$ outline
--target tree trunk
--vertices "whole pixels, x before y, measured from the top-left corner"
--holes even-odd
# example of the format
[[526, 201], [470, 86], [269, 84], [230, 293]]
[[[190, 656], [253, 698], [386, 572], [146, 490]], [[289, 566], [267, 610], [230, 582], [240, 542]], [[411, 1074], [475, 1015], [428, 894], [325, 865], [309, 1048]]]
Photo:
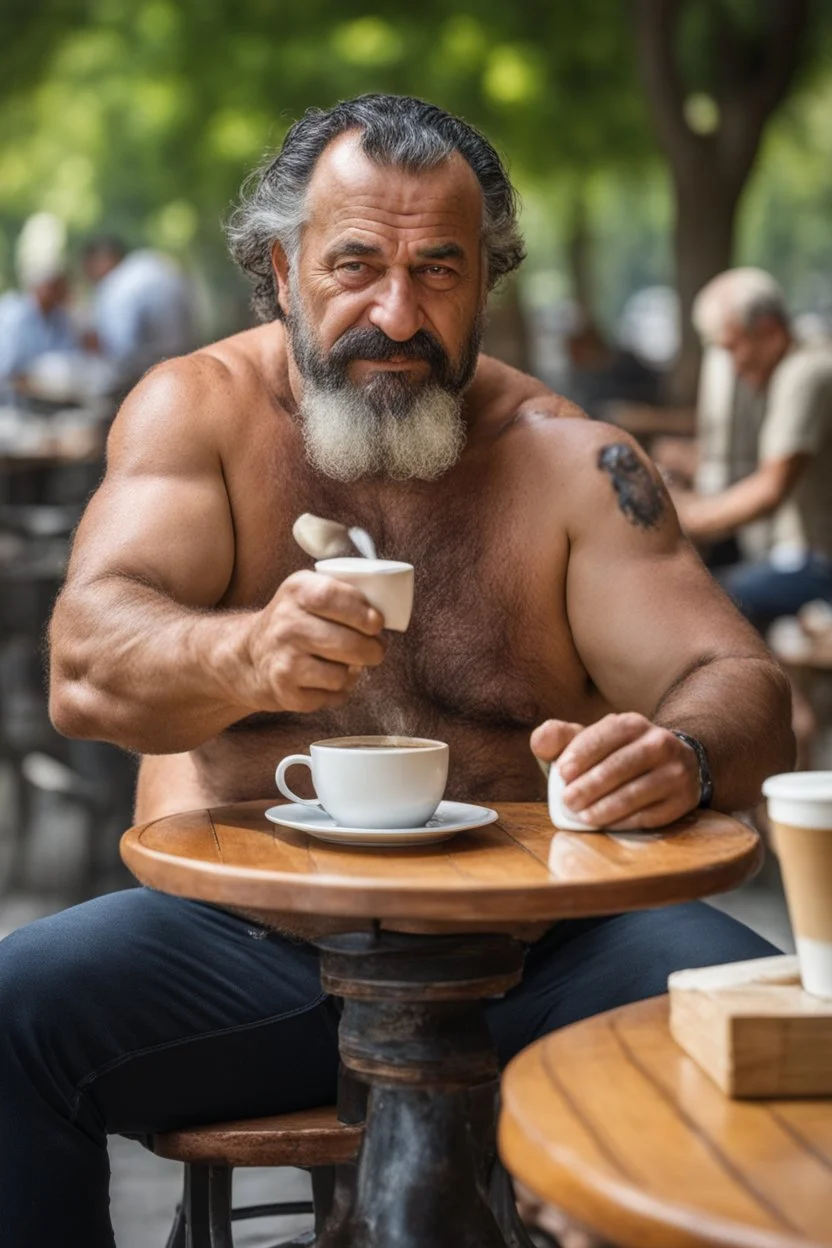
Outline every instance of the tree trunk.
[[574, 197], [567, 241], [567, 255], [570, 278], [571, 296], [587, 323], [592, 323], [594, 302], [593, 292], [592, 257], [591, 235], [588, 226], [585, 197], [579, 189]]
[[503, 284], [489, 305], [482, 351], [524, 372], [530, 372], [530, 357], [527, 327], [516, 278], [512, 275]]
[[786, 96], [802, 56], [809, 9], [808, 0], [770, 0], [757, 6], [757, 28], [751, 32], [735, 23], [729, 6], [722, 0], [714, 0], [708, 10], [711, 19], [712, 75], [717, 85], [713, 93], [720, 121], [713, 133], [697, 133], [689, 126], [684, 107], [689, 87], [683, 80], [676, 58], [679, 19], [686, 0], [633, 0], [634, 33], [639, 66], [657, 137], [670, 163], [676, 200], [675, 253], [682, 333], [682, 347], [671, 385], [674, 402], [691, 402], [695, 397], [700, 347], [689, 319], [694, 296], [711, 277], [731, 266], [737, 206], [756, 158], [765, 124]]
[[691, 320], [691, 310], [695, 297], [708, 281], [731, 266], [739, 192], [738, 188], [726, 186], [712, 170], [710, 176], [692, 178], [677, 176], [674, 180], [675, 199], [674, 254], [680, 321], [680, 346], [670, 383], [670, 401], [682, 404], [691, 402], [696, 393], [701, 353], [699, 340]]

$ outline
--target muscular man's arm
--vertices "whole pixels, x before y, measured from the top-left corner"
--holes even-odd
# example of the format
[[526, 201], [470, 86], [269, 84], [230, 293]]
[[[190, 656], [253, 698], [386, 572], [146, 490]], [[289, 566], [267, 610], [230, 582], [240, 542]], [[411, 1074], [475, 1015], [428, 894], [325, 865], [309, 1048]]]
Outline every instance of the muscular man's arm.
[[144, 753], [176, 753], [194, 748], [251, 711], [309, 710], [343, 701], [361, 666], [380, 662], [384, 648], [377, 638], [382, 618], [349, 586], [305, 572], [289, 578], [263, 610], [227, 610], [220, 606], [232, 580], [235, 560], [234, 527], [223, 471], [223, 424], [240, 397], [219, 361], [194, 358], [159, 368], [134, 390], [115, 422], [109, 443], [107, 472], [78, 529], [65, 586], [56, 605], [50, 630], [51, 662], [50, 714], [59, 730], [69, 735], [107, 740]]
[[762, 780], [770, 773], [789, 769], [793, 762], [789, 684], [762, 642], [720, 590], [682, 536], [672, 506], [654, 467], [632, 442], [615, 429], [594, 425], [569, 437], [568, 457], [575, 457], [570, 498], [570, 555], [567, 583], [567, 611], [576, 647], [601, 694], [620, 712], [579, 733], [568, 725], [539, 730], [534, 742], [537, 753], [561, 758], [560, 767], [570, 785], [565, 795], [566, 804], [597, 824], [624, 823], [638, 813], [640, 826], [656, 826], [696, 805], [694, 752], [665, 730], [676, 728], [699, 738], [706, 748], [715, 783], [714, 806], [724, 810], [745, 808], [757, 801]]

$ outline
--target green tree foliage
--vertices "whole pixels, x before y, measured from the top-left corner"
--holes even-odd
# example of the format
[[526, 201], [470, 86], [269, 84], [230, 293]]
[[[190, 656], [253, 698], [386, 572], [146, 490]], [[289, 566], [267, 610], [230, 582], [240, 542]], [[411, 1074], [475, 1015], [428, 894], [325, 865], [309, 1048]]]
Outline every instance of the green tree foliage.
[[[7, 239], [5, 277], [9, 278], [8, 245], [28, 212], [46, 207], [62, 214], [76, 237], [103, 226], [123, 233], [130, 242], [150, 242], [190, 256], [215, 280], [229, 280], [219, 227], [246, 172], [279, 143], [288, 126], [305, 108], [372, 89], [422, 94], [481, 126], [508, 158], [527, 200], [527, 226], [548, 245], [567, 232], [577, 205], [587, 205], [590, 233], [601, 216], [608, 234], [637, 249], [636, 220], [642, 202], [645, 222], [661, 219], [661, 160], [637, 71], [632, 5], [624, 0], [476, 0], [428, 0], [407, 8], [371, 0], [75, 0], [7, 0], [0, 18], [0, 229]], [[675, 50], [689, 125], [706, 132], [732, 83], [720, 80], [712, 33], [727, 16], [740, 33], [752, 69], [755, 53], [754, 30], [770, 0], [662, 0], [683, 13]], [[815, 0], [810, 50], [821, 63], [829, 0]], [[639, 259], [619, 255], [612, 266], [623, 282], [645, 271]], [[808, 201], [816, 181], [829, 183], [828, 169], [819, 158], [804, 190]], [[770, 146], [771, 161], [788, 158], [783, 142]], [[614, 230], [616, 210], [629, 218]]]
[[[311, 0], [303, 5], [247, 0], [74, 0], [53, 0], [55, 35], [41, 47], [40, 77], [30, 56], [26, 76], [9, 85], [0, 117], [6, 141], [0, 140], [0, 210], [9, 228], [31, 210], [43, 207], [59, 210], [77, 232], [104, 222], [131, 235], [178, 248], [217, 235], [217, 221], [238, 189], [242, 173], [279, 142], [290, 121], [311, 104], [325, 106], [342, 97], [371, 89], [418, 93], [463, 114], [488, 132], [526, 183], [544, 186], [590, 175], [603, 152], [608, 165], [651, 159], [653, 151], [632, 69], [621, 6], [614, 0], [585, 0], [585, 4], [478, 4], [468, 13], [455, 4], [429, 0], [408, 17], [347, 0]], [[24, 38], [33, 24], [22, 7], [3, 19], [8, 45]]]

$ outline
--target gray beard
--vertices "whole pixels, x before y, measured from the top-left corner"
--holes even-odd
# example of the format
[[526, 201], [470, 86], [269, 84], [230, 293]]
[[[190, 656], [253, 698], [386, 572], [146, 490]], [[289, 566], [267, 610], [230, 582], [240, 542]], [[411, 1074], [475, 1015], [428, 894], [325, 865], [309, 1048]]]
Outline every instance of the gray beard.
[[[401, 480], [436, 480], [456, 464], [465, 445], [467, 430], [462, 415], [462, 395], [474, 377], [482, 328], [481, 316], [476, 319], [464, 356], [455, 369], [432, 339], [422, 343], [423, 355], [432, 360], [435, 379], [415, 384], [410, 377], [381, 369], [360, 386], [346, 378], [347, 356], [336, 348], [327, 358], [321, 351], [301, 305], [295, 318], [287, 318], [287, 332], [303, 386], [299, 409], [307, 457], [312, 466], [327, 477], [345, 482], [373, 476]], [[353, 342], [358, 358], [361, 349]], [[349, 336], [343, 343], [349, 349]]]
[[462, 398], [434, 385], [426, 385], [411, 394], [401, 395], [389, 407], [367, 389], [349, 383], [337, 389], [325, 388], [305, 377], [300, 410], [306, 452], [310, 464], [327, 477], [344, 482], [375, 476], [398, 480], [435, 480], [451, 469], [458, 460], [465, 445], [466, 427], [461, 414]]

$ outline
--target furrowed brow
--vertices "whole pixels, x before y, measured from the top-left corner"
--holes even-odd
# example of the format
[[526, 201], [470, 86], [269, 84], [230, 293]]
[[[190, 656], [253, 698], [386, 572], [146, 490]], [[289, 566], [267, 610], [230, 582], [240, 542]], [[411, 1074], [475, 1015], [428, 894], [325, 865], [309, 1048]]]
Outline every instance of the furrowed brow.
[[452, 259], [464, 260], [465, 254], [461, 246], [455, 243], [447, 243], [419, 249], [417, 256], [421, 259], [437, 260]]
[[381, 255], [381, 249], [377, 246], [364, 243], [357, 240], [346, 240], [332, 246], [325, 254], [325, 263], [332, 264], [338, 260], [347, 257], [376, 257]]

